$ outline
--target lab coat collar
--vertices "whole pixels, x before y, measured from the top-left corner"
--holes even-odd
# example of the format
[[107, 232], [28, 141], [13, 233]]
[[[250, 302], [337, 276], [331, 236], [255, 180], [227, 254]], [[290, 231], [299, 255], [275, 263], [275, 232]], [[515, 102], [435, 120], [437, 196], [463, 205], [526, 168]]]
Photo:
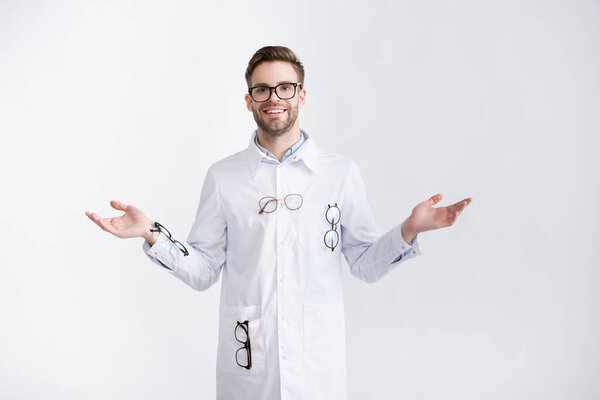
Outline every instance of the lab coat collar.
[[[311, 136], [301, 129], [301, 131], [305, 137], [304, 143], [290, 156], [282, 163], [303, 162], [306, 167], [312, 172], [319, 174], [318, 149], [314, 140]], [[254, 141], [257, 134], [257, 130], [255, 130], [252, 135], [249, 145], [246, 152], [249, 169], [252, 177], [255, 175], [262, 162], [278, 162], [268, 157], [256, 146]]]

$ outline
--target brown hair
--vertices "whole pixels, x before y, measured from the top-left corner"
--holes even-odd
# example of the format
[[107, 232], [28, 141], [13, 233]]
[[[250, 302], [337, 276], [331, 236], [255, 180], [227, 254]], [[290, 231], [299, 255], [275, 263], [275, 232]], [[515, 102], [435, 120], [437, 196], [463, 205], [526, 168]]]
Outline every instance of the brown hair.
[[304, 67], [294, 52], [289, 48], [282, 46], [265, 46], [255, 52], [248, 64], [245, 74], [245, 78], [249, 88], [251, 85], [251, 77], [254, 70], [261, 63], [269, 61], [286, 61], [292, 63], [292, 64], [303, 87], [304, 85]]

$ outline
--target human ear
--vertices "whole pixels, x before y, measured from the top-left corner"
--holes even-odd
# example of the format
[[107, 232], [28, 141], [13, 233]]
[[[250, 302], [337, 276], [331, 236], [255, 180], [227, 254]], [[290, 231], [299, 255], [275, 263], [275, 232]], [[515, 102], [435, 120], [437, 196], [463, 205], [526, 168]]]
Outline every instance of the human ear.
[[301, 108], [304, 106], [306, 99], [306, 90], [302, 88], [298, 93], [299, 99], [298, 107]]
[[245, 94], [245, 100], [247, 105], [247, 109], [250, 111], [252, 111], [252, 99], [250, 95], [249, 94]]

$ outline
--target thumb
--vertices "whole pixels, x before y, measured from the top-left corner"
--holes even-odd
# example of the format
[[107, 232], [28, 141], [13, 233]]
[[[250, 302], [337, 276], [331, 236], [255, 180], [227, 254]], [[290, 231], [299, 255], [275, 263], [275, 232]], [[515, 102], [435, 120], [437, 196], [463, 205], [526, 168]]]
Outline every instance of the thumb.
[[110, 204], [111, 204], [112, 207], [118, 210], [124, 211], [126, 212], [128, 207], [127, 205], [121, 202], [115, 200], [111, 200]]
[[433, 196], [428, 200], [429, 204], [430, 205], [434, 205], [440, 202], [443, 197], [444, 196], [440, 193], [437, 194]]

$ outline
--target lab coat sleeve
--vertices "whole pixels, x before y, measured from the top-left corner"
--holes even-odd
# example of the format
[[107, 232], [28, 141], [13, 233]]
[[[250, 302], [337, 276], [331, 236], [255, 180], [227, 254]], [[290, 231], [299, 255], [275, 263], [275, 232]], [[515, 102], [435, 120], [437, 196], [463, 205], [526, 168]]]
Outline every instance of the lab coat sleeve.
[[367, 200], [364, 182], [356, 164], [352, 162], [347, 178], [344, 204], [340, 221], [341, 225], [342, 251], [353, 276], [370, 283], [379, 280], [397, 266], [402, 263], [421, 254], [417, 237], [412, 240], [411, 245], [405, 242], [401, 233], [401, 224], [393, 228], [383, 235], [379, 233]]
[[218, 185], [212, 169], [208, 169], [202, 190], [195, 220], [188, 237], [187, 241], [183, 243], [190, 255], [186, 256], [162, 232], [152, 247], [148, 242], [144, 241], [143, 250], [153, 262], [164, 267], [172, 274], [191, 287], [199, 291], [205, 290], [217, 282], [226, 259], [226, 246], [227, 238], [226, 221], [223, 213]]

